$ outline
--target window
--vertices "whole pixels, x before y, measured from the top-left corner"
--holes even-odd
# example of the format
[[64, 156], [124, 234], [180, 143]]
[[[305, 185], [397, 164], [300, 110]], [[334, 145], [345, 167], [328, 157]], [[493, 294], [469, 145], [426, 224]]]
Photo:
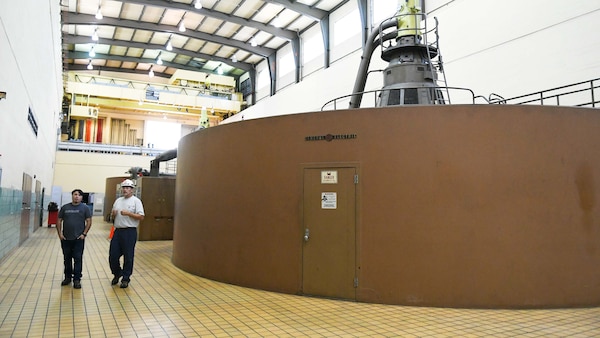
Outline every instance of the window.
[[256, 87], [257, 89], [261, 89], [265, 87], [268, 87], [270, 83], [270, 78], [269, 73], [267, 69], [263, 69], [265, 70], [260, 71], [257, 76], [257, 82]]
[[399, 9], [399, 5], [397, 1], [383, 0], [373, 0], [373, 12], [372, 16], [373, 22], [373, 27], [379, 27], [379, 25], [382, 21], [391, 17], [395, 15]]
[[144, 137], [145, 143], [152, 145], [151, 147], [158, 149], [172, 149], [177, 148], [181, 135], [181, 124], [170, 122], [148, 120], [145, 122], [144, 133]]
[[295, 68], [295, 63], [294, 59], [293, 54], [294, 53], [290, 52], [281, 57], [279, 60], [279, 72], [278, 76], [281, 77], [288, 74], [293, 72]]
[[244, 97], [249, 95], [252, 94], [252, 88], [251, 81], [248, 77], [247, 79], [243, 80], [240, 85], [240, 90], [242, 94]]
[[315, 35], [303, 41], [303, 63], [307, 63], [315, 59], [324, 53], [323, 39], [319, 35]]
[[360, 33], [360, 18], [358, 9], [354, 9], [353, 11], [339, 20], [335, 22], [334, 27], [334, 45], [337, 46], [348, 40], [355, 35]]

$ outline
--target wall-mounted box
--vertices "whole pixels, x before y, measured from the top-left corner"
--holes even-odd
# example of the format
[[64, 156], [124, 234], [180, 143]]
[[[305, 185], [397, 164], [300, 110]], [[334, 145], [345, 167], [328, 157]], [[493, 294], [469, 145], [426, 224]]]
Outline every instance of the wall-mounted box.
[[71, 105], [70, 108], [70, 114], [71, 118], [90, 118], [97, 119], [98, 117], [99, 109], [95, 107], [85, 106]]

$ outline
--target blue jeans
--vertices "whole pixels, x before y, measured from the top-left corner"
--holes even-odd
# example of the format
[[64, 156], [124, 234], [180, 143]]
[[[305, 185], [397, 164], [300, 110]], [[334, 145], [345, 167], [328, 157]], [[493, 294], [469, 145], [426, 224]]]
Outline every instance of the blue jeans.
[[[134, 251], [137, 240], [137, 228], [116, 228], [110, 243], [109, 252], [109, 263], [112, 274], [116, 276], [122, 276], [122, 281], [129, 281], [133, 270], [134, 256]], [[123, 267], [120, 266], [120, 256], [124, 257]]]
[[84, 247], [85, 240], [62, 240], [61, 243], [64, 259], [64, 269], [65, 279], [81, 280], [82, 275], [82, 261], [83, 257]]

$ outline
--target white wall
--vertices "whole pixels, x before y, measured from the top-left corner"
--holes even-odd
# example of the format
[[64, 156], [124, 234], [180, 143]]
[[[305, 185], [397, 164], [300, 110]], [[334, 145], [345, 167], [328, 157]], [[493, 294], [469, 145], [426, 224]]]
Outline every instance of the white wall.
[[[59, 1], [22, 0], [17, 2], [4, 0], [0, 0], [0, 91], [6, 92], [6, 99], [0, 100], [0, 260], [13, 250], [24, 237], [21, 231], [22, 214], [27, 213], [28, 206], [22, 204], [24, 197], [31, 199], [29, 214], [28, 235], [37, 229], [39, 219], [35, 218], [36, 205], [45, 207], [47, 200], [42, 204], [42, 198], [50, 196], [54, 170], [54, 158], [57, 140], [62, 97], [62, 70], [60, 16]], [[38, 128], [37, 136], [28, 122], [28, 112], [31, 108]], [[31, 189], [22, 190], [24, 173], [33, 179]], [[45, 196], [34, 195], [38, 183]]]
[[492, 92], [499, 94], [507, 98], [600, 77], [600, 63], [597, 56], [600, 51], [600, 36], [598, 32], [600, 17], [600, 2], [584, 0], [563, 1], [553, 0], [537, 0], [521, 1], [517, 0], [491, 1], [464, 0], [452, 2], [428, 15], [438, 17], [440, 24], [440, 43], [449, 85], [473, 88], [477, 94], [486, 95]]
[[105, 187], [106, 179], [110, 177], [128, 176], [127, 171], [133, 167], [140, 167], [144, 169], [150, 170], [150, 163], [155, 157], [149, 156], [108, 154], [84, 152], [73, 152], [61, 151], [56, 153], [56, 172], [53, 185], [61, 187], [62, 191], [70, 192], [74, 189], [81, 189], [87, 193], [105, 193]]
[[[430, 18], [436, 16], [439, 22], [440, 47], [449, 86], [470, 88], [478, 95], [488, 96], [492, 92], [508, 98], [600, 77], [600, 62], [597, 57], [600, 51], [600, 36], [597, 32], [600, 19], [600, 1], [576, 0], [568, 2], [556, 0], [534, 0], [524, 1], [514, 0], [497, 1], [466, 0], [454, 1], [433, 0], [424, 2]], [[348, 44], [342, 47], [346, 53], [336, 50], [332, 51], [333, 61], [330, 68], [310, 74], [299, 83], [286, 87], [271, 97], [259, 96], [260, 100], [253, 106], [228, 119], [224, 123], [236, 122], [247, 119], [303, 112], [318, 111], [324, 103], [334, 98], [351, 93], [356, 78], [362, 50], [356, 48], [348, 54]], [[377, 48], [372, 56], [370, 70], [383, 69], [386, 64], [380, 58], [381, 49]], [[382, 88], [381, 74], [369, 75], [365, 90]], [[332, 17], [332, 21], [340, 14], [349, 12], [358, 5], [352, 0]]]
[[[0, 64], [3, 68], [0, 72], [0, 91], [7, 92], [7, 98], [0, 101], [0, 166], [2, 173], [0, 187], [21, 189], [23, 173], [28, 174], [40, 182], [49, 191], [52, 183], [54, 168], [54, 159], [62, 97], [62, 71], [60, 17], [59, 1], [22, 0], [16, 5], [11, 1], [0, 1]], [[33, 110], [38, 127], [37, 137], [28, 123], [28, 108]]]

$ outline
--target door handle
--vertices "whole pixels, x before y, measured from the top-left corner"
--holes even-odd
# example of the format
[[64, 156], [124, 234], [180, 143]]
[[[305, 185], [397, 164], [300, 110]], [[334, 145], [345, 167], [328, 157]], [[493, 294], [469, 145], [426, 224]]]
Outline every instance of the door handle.
[[305, 229], [304, 240], [306, 242], [308, 242], [309, 238], [309, 229], [307, 228]]

